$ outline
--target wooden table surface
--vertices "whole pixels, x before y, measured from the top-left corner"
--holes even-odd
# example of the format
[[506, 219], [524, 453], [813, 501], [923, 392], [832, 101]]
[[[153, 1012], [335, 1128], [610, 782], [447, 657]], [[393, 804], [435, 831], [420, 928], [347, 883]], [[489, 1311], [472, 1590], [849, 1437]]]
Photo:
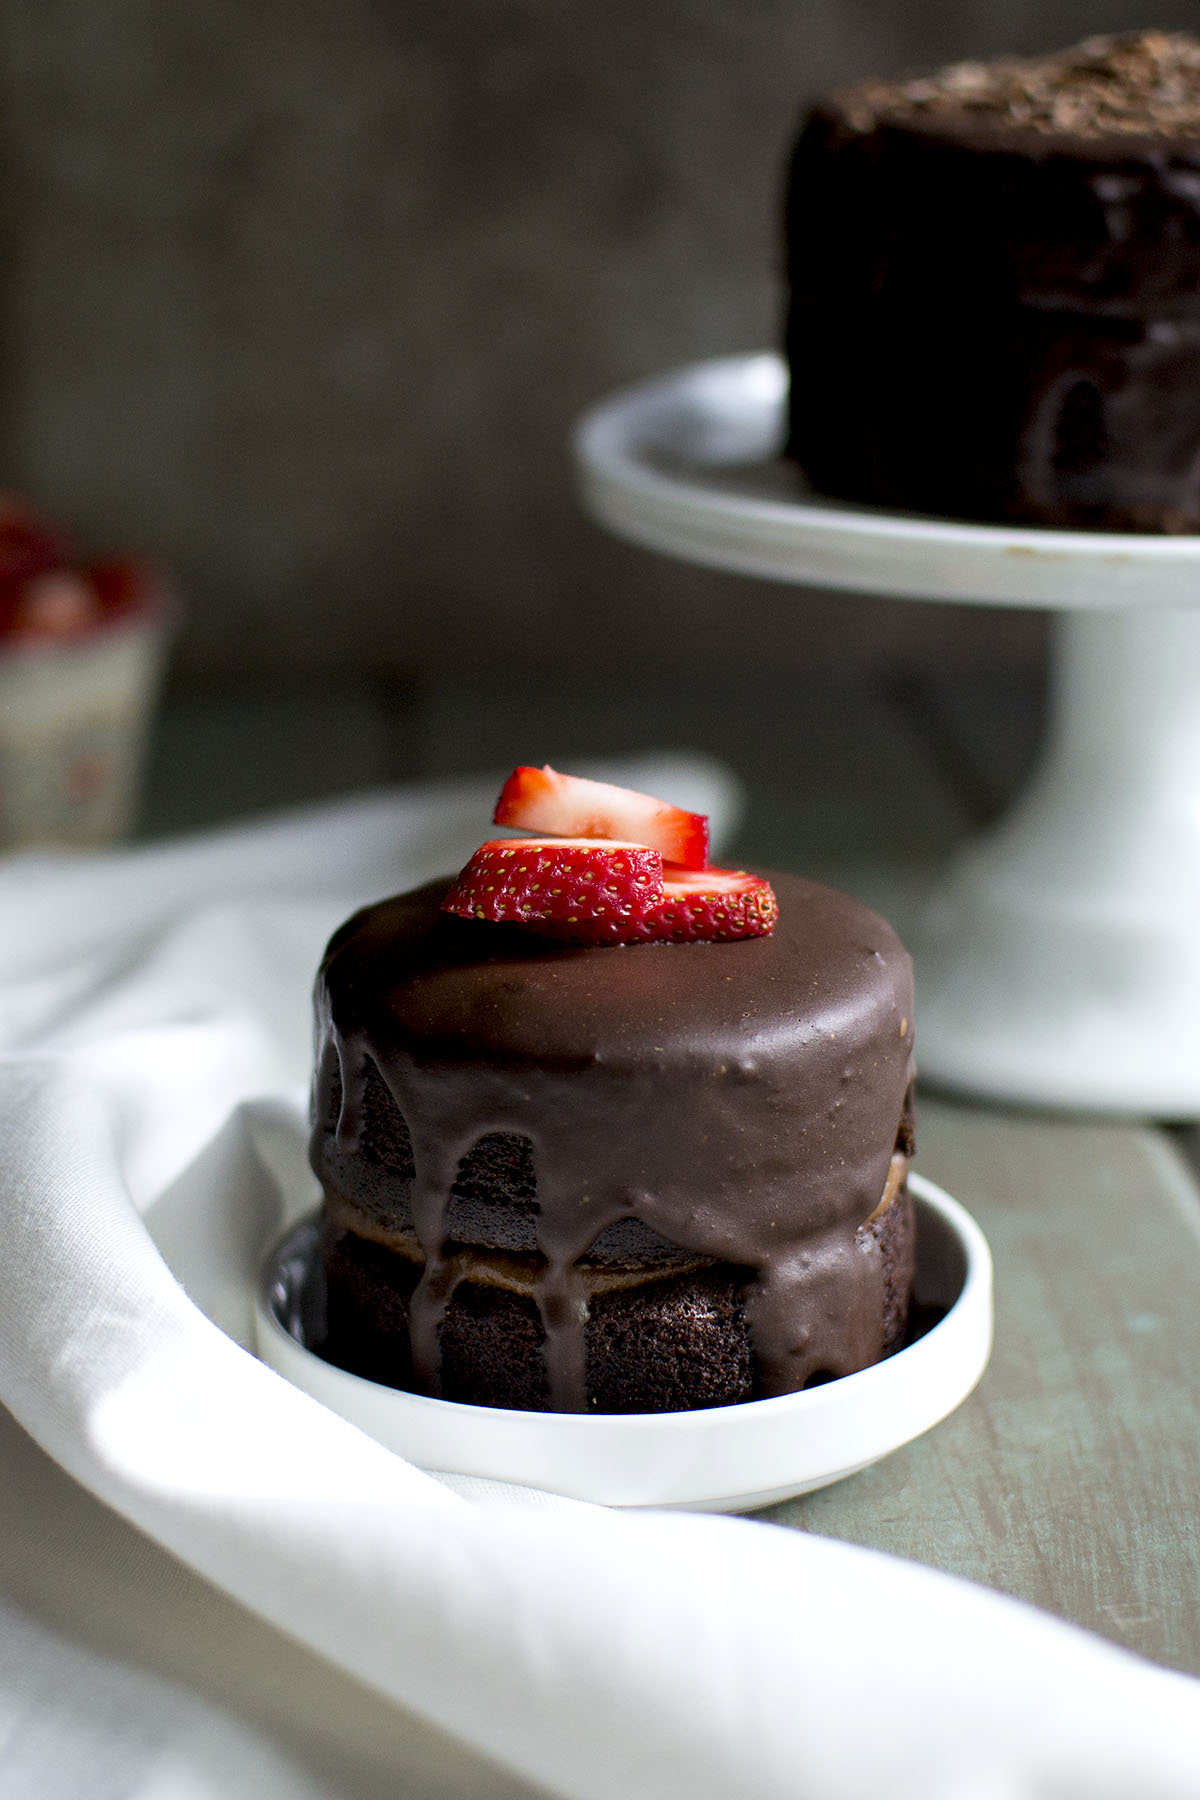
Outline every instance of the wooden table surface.
[[[1200, 1674], [1200, 1168], [1195, 1129], [1006, 1109], [972, 1097], [924, 1094], [920, 1109], [917, 1167], [967, 1205], [991, 1242], [996, 1268], [996, 1342], [991, 1364], [975, 1394], [942, 1426], [870, 1470], [764, 1514], [779, 1523], [885, 1548], [1017, 1595], [1163, 1663]], [[947, 854], [1009, 799], [1035, 755], [1042, 709], [1036, 684], [981, 679], [802, 689], [765, 682], [753, 694], [731, 695], [713, 683], [631, 687], [596, 696], [467, 679], [429, 691], [302, 690], [261, 702], [250, 693], [177, 696], [165, 712], [151, 775], [145, 827], [151, 834], [385, 780], [506, 768], [519, 761], [576, 762], [584, 756], [692, 746], [726, 757], [747, 785], [748, 809], [732, 855], [742, 862], [793, 868], [838, 882], [889, 912], [902, 933]]]

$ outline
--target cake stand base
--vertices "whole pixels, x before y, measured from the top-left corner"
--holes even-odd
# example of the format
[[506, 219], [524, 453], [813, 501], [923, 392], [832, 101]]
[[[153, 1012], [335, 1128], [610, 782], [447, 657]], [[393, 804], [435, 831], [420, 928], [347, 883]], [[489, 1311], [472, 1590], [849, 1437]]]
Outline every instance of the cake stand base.
[[922, 1074], [935, 1081], [1020, 1102], [1186, 1118], [1200, 1115], [1200, 641], [1200, 613], [1073, 613], [1058, 621], [1057, 673], [1048, 749], [1027, 793], [999, 827], [964, 852], [936, 893], [916, 936]]

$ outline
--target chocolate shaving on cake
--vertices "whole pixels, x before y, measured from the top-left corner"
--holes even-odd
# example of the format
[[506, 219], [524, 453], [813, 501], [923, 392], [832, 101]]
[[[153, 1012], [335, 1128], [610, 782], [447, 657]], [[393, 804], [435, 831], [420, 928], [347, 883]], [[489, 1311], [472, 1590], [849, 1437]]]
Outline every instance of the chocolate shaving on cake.
[[1168, 136], [1200, 134], [1200, 40], [1188, 34], [1150, 30], [1135, 34], [1092, 37], [1068, 50], [1040, 58], [958, 62], [932, 74], [896, 83], [870, 79], [841, 90], [836, 97], [849, 126], [866, 133], [880, 122], [967, 115], [980, 124], [1086, 137], [1111, 135]]

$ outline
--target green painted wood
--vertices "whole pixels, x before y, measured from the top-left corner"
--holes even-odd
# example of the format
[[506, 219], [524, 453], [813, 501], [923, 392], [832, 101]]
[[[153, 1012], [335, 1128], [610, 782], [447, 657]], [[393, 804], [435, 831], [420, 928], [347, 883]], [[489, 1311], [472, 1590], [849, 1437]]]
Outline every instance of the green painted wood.
[[1168, 1665], [1200, 1673], [1200, 1196], [1195, 1176], [1167, 1135], [1132, 1125], [1053, 1119], [926, 1100], [921, 1109], [917, 1166], [971, 1209], [990, 1240], [996, 1264], [996, 1343], [990, 1367], [976, 1392], [951, 1419], [878, 1466], [832, 1488], [773, 1509], [766, 1515], [784, 1524], [874, 1546], [960, 1574], [1034, 1603]]

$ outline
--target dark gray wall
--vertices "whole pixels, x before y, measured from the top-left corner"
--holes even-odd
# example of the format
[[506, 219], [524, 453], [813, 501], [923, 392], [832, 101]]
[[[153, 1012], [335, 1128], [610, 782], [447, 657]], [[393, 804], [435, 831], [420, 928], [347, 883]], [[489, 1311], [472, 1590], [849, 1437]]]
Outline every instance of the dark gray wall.
[[690, 570], [608, 541], [574, 506], [564, 440], [579, 409], [618, 384], [690, 360], [774, 342], [778, 309], [776, 213], [780, 164], [802, 100], [843, 78], [968, 55], [1044, 49], [1094, 30], [1197, 23], [1194, 0], [1165, 0], [1152, 19], [1120, 0], [960, 0], [573, 0], [253, 0], [10, 0], [6, 10], [6, 146], [2, 428], [6, 475], [104, 541], [138, 541], [176, 567], [190, 608], [180, 666], [212, 675], [446, 665], [780, 667], [908, 657], [1019, 658], [1037, 648], [1036, 620], [825, 598]]

